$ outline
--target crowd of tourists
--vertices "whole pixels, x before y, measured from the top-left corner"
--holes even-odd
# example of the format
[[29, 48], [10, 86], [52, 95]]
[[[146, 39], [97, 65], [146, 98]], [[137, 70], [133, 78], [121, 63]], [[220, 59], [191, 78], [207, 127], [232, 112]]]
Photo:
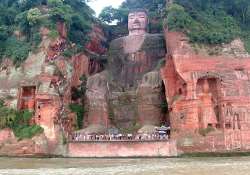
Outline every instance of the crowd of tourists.
[[148, 141], [163, 140], [167, 140], [169, 139], [169, 135], [166, 133], [162, 133], [144, 134], [109, 134], [105, 135], [89, 134], [74, 133], [71, 138], [71, 141], [109, 141]]

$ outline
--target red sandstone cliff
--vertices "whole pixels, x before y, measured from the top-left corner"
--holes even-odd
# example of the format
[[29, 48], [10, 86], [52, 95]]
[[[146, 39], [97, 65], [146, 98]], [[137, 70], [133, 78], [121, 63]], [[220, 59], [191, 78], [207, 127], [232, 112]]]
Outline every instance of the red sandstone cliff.
[[[104, 54], [106, 50], [103, 45], [106, 40], [104, 34], [101, 29], [96, 26], [93, 27], [93, 30], [90, 34], [91, 39], [89, 43], [87, 43], [86, 49], [89, 49], [89, 52], [76, 54], [71, 58], [64, 57], [62, 53], [66, 49], [72, 46], [67, 43], [67, 31], [64, 23], [57, 23], [58, 37], [54, 39], [49, 38], [49, 30], [46, 28], [41, 28], [40, 33], [42, 37], [42, 41], [37, 52], [30, 54], [26, 61], [17, 68], [7, 59], [1, 64], [0, 75], [0, 98], [5, 100], [6, 104], [10, 107], [22, 110], [27, 109], [34, 111], [33, 121], [44, 128], [44, 135], [35, 140], [44, 142], [41, 149], [36, 147], [36, 141], [32, 140], [27, 140], [19, 142], [13, 137], [9, 144], [2, 145], [0, 149], [0, 154], [10, 155], [39, 154], [62, 154], [62, 148], [61, 151], [57, 145], [62, 145], [62, 135], [63, 133], [65, 138], [74, 128], [76, 117], [68, 108], [69, 104], [72, 103], [71, 91], [72, 87], [78, 87], [80, 84], [80, 77], [84, 75], [88, 77], [93, 74], [100, 72], [103, 68], [102, 63], [94, 58], [102, 54]], [[10, 138], [5, 138], [4, 134], [0, 135], [1, 143], [7, 142]], [[21, 147], [25, 147], [26, 144], [28, 149]]]
[[[161, 90], [164, 89], [168, 105], [171, 129], [171, 139], [178, 139], [178, 148], [182, 151], [221, 151], [238, 149], [245, 150], [250, 150], [250, 123], [248, 119], [250, 108], [250, 86], [249, 82], [250, 76], [250, 57], [242, 52], [238, 52], [232, 55], [225, 53], [218, 55], [208, 55], [202, 51], [198, 52], [191, 47], [186, 37], [181, 33], [165, 31], [165, 35], [167, 50], [166, 63], [161, 70], [161, 79], [157, 70], [153, 70], [152, 65], [156, 66], [156, 60], [149, 60], [155, 56], [149, 49], [147, 53], [130, 54], [131, 61], [137, 61], [133, 69], [123, 62], [116, 63], [117, 65], [124, 64], [124, 68], [129, 74], [118, 80], [127, 85], [120, 89], [112, 85], [106, 71], [102, 72], [104, 68], [103, 63], [94, 57], [107, 53], [103, 44], [106, 40], [101, 29], [95, 26], [90, 36], [92, 40], [85, 46], [90, 52], [74, 55], [71, 59], [60, 55], [68, 46], [66, 42], [67, 32], [63, 23], [58, 23], [59, 38], [52, 40], [48, 37], [48, 29], [42, 28], [41, 33], [43, 40], [38, 53], [31, 53], [27, 60], [17, 70], [8, 59], [1, 64], [0, 77], [0, 97], [6, 99], [6, 103], [11, 107], [22, 109], [30, 109], [35, 111], [34, 121], [44, 128], [44, 134], [33, 139], [18, 142], [11, 131], [5, 130], [0, 133], [0, 154], [14, 155], [45, 154], [63, 154], [62, 133], [66, 135], [74, 130], [74, 124], [76, 120], [75, 114], [69, 111], [68, 106], [72, 101], [71, 92], [72, 87], [77, 87], [81, 84], [80, 77], [84, 75], [88, 78], [87, 85], [88, 89], [86, 96], [89, 109], [86, 115], [86, 125], [92, 126], [85, 131], [90, 132], [97, 129], [101, 132], [105, 131], [107, 126], [112, 126], [115, 122], [123, 126], [129, 126], [134, 120], [149, 125], [158, 125], [163, 118], [160, 107], [162, 101]], [[137, 78], [136, 83], [129, 86], [128, 82], [132, 82], [133, 78]], [[112, 100], [114, 108], [110, 110], [110, 100]], [[114, 64], [112, 69], [117, 70], [118, 66]], [[158, 54], [164, 54], [163, 48]], [[165, 88], [161, 88], [163, 79]], [[111, 87], [117, 91], [112, 93]], [[125, 93], [125, 89], [132, 90]], [[138, 73], [138, 77], [132, 76]], [[135, 114], [138, 118], [134, 119]], [[8, 95], [12, 97], [7, 99]], [[139, 107], [134, 109], [135, 105]]]
[[[188, 42], [188, 40], [183, 34], [175, 32], [170, 32], [166, 31], [165, 35], [167, 39], [167, 43], [168, 53], [166, 57], [166, 66], [160, 70], [165, 84], [167, 100], [169, 105], [170, 117], [173, 138], [176, 138], [180, 140], [179, 148], [185, 151], [204, 151], [229, 150], [239, 148], [243, 150], [249, 149], [249, 142], [250, 124], [248, 118], [248, 114], [250, 103], [249, 83], [250, 57], [240, 55], [230, 55], [226, 54], [216, 55], [208, 55], [201, 52], [195, 52]], [[201, 136], [202, 133], [208, 135], [205, 137]], [[208, 128], [213, 128], [210, 133]]]

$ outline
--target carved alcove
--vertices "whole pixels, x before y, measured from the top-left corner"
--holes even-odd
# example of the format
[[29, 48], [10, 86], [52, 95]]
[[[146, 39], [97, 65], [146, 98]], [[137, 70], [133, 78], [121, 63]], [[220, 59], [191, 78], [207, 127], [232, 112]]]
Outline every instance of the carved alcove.
[[224, 111], [225, 119], [224, 126], [225, 124], [225, 129], [230, 130], [239, 130], [248, 128], [248, 123], [246, 123], [246, 117], [245, 117], [247, 112], [245, 108], [243, 107], [233, 106], [232, 103], [229, 103], [225, 104], [223, 109]]
[[21, 90], [19, 102], [19, 109], [22, 110], [28, 109], [29, 110], [35, 110], [35, 97], [36, 87], [34, 86], [25, 86], [21, 87]]
[[198, 79], [196, 87], [196, 93], [199, 101], [198, 104], [198, 113], [199, 127], [204, 129], [208, 127], [219, 128], [221, 128], [221, 120], [222, 122], [219, 102], [220, 92], [219, 94], [220, 88], [220, 81], [218, 78], [214, 77], [205, 76]]
[[161, 91], [161, 101], [162, 99], [161, 106], [161, 113], [162, 111], [161, 123], [167, 126], [170, 126], [170, 117], [169, 113], [168, 104], [166, 96], [166, 91], [165, 86], [163, 81], [162, 80]]

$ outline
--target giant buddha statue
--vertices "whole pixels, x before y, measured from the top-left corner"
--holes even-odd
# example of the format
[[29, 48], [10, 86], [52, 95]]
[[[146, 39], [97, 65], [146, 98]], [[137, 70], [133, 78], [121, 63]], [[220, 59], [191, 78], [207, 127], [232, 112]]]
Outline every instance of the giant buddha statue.
[[128, 36], [123, 37], [113, 40], [110, 45], [107, 70], [105, 72], [94, 75], [88, 78], [86, 97], [87, 98], [88, 112], [85, 118], [85, 124], [86, 128], [81, 131], [84, 133], [103, 133], [108, 131], [108, 128], [113, 128], [115, 127], [121, 130], [121, 132], [134, 132], [138, 131], [149, 132], [144, 128], [153, 128], [160, 125], [162, 116], [161, 109], [162, 97], [161, 93], [162, 81], [160, 77], [158, 65], [160, 60], [165, 58], [165, 41], [162, 34], [151, 34], [147, 33], [148, 21], [147, 11], [141, 9], [130, 11], [128, 18], [128, 28], [129, 32]]
[[162, 34], [151, 34], [147, 33], [148, 23], [148, 19], [147, 12], [142, 9], [136, 9], [138, 10], [131, 11], [128, 16], [128, 27], [129, 35], [124, 37], [119, 38], [112, 41], [110, 45], [109, 56], [109, 69], [113, 79], [112, 79], [118, 87], [116, 88], [125, 89], [136, 89], [138, 84], [141, 80], [143, 75], [148, 72], [153, 70], [156, 66], [159, 60], [165, 56], [165, 43], [164, 38]]
[[123, 37], [113, 40], [110, 45], [108, 64], [110, 92], [111, 96], [110, 101], [114, 123], [120, 128], [127, 128], [124, 130], [130, 130], [137, 127], [152, 126], [146, 128], [154, 128], [155, 125], [160, 125], [162, 116], [160, 107], [162, 102], [161, 89], [162, 80], [159, 75], [159, 61], [165, 57], [166, 51], [164, 36], [161, 34], [151, 34], [147, 33], [149, 21], [147, 13], [144, 9], [138, 9], [130, 12], [128, 16], [128, 29], [129, 33], [128, 36]]

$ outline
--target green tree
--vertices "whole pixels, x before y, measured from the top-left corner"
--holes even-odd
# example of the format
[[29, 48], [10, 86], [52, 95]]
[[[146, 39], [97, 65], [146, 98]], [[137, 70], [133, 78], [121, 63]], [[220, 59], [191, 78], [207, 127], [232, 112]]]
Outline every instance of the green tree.
[[62, 6], [63, 5], [63, 1], [61, 0], [48, 0], [47, 2], [49, 7], [53, 8], [57, 6]]
[[102, 21], [108, 23], [110, 23], [115, 20], [116, 15], [117, 11], [117, 10], [112, 7], [112, 6], [108, 6], [104, 8], [101, 12], [99, 16], [99, 17], [101, 20]]
[[27, 14], [27, 18], [29, 25], [33, 26], [38, 24], [41, 18], [42, 14], [38, 8], [33, 8], [29, 10]]
[[[172, 4], [172, 5], [168, 7], [167, 12], [168, 14], [167, 23], [169, 30], [185, 31], [185, 30], [189, 28], [192, 23], [194, 23], [193, 19], [191, 17], [187, 12], [186, 14], [185, 8], [180, 5], [176, 4]], [[193, 25], [194, 27], [194, 24]]]
[[167, 9], [167, 23], [170, 30], [180, 30], [187, 34], [192, 42], [195, 42], [209, 44], [216, 44], [227, 43], [231, 41], [236, 37], [241, 35], [241, 29], [239, 24], [237, 18], [228, 13], [229, 6], [225, 4], [224, 0], [220, 1], [206, 0], [175, 0], [176, 4], [170, 5]]

